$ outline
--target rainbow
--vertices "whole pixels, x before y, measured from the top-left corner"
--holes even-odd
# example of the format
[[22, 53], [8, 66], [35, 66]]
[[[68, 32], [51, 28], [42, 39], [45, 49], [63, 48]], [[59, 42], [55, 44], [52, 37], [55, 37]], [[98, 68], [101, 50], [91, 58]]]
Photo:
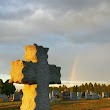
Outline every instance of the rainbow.
[[76, 56], [73, 63], [72, 68], [70, 75], [70, 81], [75, 81], [77, 79], [76, 74], [76, 67], [79, 62], [79, 60], [78, 56]]

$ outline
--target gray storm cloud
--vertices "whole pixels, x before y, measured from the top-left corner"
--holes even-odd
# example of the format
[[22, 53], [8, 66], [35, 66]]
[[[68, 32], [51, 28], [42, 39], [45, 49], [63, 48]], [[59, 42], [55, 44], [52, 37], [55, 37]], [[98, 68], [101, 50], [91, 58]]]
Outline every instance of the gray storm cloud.
[[[1, 73], [9, 74], [9, 65], [11, 60], [19, 59], [23, 59], [23, 47], [28, 44], [39, 43], [37, 44], [43, 45], [50, 48], [49, 57], [50, 64], [55, 63], [62, 67], [62, 80], [69, 80], [71, 70], [76, 60], [77, 56], [79, 56], [79, 64], [76, 65], [77, 69], [77, 74], [78, 80], [93, 80], [96, 73], [99, 73], [103, 75], [104, 71], [107, 74], [104, 80], [108, 80], [108, 74], [110, 71], [108, 68], [109, 64], [109, 49], [109, 45], [104, 44], [110, 44], [110, 25], [109, 21], [110, 17], [110, 11], [109, 7], [110, 1], [108, 0], [51, 0], [45, 0], [41, 1], [31, 0], [8, 0], [6, 1], [0, 1], [0, 62], [0, 67]], [[85, 77], [79, 78], [83, 75], [91, 75], [90, 79]], [[88, 50], [90, 50], [93, 49], [95, 50], [88, 53], [88, 60], [86, 57]], [[96, 63], [97, 67], [94, 67], [94, 72], [92, 68], [91, 68], [94, 63]], [[78, 72], [80, 67], [82, 72]], [[100, 80], [97, 76], [95, 80]], [[86, 68], [86, 64], [88, 64], [88, 69]], [[99, 65], [98, 59], [101, 63]], [[100, 49], [104, 47], [106, 49]], [[96, 49], [94, 49], [97, 48], [97, 52]], [[92, 54], [95, 53], [95, 55]], [[101, 69], [98, 68], [101, 67]]]

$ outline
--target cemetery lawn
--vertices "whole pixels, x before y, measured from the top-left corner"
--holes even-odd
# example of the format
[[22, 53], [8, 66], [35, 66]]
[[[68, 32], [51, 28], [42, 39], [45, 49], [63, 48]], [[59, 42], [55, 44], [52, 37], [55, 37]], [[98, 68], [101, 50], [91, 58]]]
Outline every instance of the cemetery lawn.
[[84, 100], [84, 99], [77, 101], [66, 101], [56, 102], [55, 104], [55, 102], [50, 105], [52, 105], [51, 108], [53, 110], [110, 110], [110, 99], [106, 98], [106, 99], [92, 100]]
[[[77, 101], [64, 101], [52, 102], [51, 105], [51, 110], [110, 110], [110, 99], [106, 99], [94, 100], [82, 100], [84, 99]], [[20, 110], [21, 101], [17, 101], [13, 102], [4, 102], [0, 103], [0, 110]]]

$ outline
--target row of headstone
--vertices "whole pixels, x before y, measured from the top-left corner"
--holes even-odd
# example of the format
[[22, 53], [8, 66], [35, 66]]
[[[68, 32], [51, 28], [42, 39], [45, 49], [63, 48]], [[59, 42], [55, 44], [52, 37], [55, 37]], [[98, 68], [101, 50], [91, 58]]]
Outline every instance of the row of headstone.
[[92, 99], [99, 99], [99, 98], [98, 94], [95, 93], [85, 92], [85, 99], [89, 100]]
[[14, 101], [18, 101], [22, 100], [22, 95], [18, 94], [11, 94], [8, 98], [8, 96], [4, 94], [0, 94], [0, 102], [5, 102]]
[[79, 92], [75, 93], [77, 92], [62, 91], [61, 95], [58, 91], [54, 90], [56, 91], [52, 91], [52, 93], [49, 93], [49, 99], [52, 101], [56, 101], [57, 96], [56, 98], [57, 94], [58, 95], [64, 100], [80, 100], [82, 98], [86, 98], [84, 99], [91, 100], [89, 99], [94, 100], [102, 98], [107, 98], [108, 97], [106, 93], [104, 92], [102, 92], [102, 95], [96, 93], [91, 91], [89, 93], [88, 89], [85, 93]]
[[65, 91], [65, 92], [62, 93], [62, 99], [65, 100], [80, 100], [82, 96], [83, 95], [79, 92], [75, 93], [77, 92], [70, 92], [70, 93]]
[[108, 96], [106, 92], [102, 92], [102, 95], [92, 92], [86, 91], [85, 94], [85, 99], [89, 100], [90, 99], [97, 99], [104, 98], [108, 98]]

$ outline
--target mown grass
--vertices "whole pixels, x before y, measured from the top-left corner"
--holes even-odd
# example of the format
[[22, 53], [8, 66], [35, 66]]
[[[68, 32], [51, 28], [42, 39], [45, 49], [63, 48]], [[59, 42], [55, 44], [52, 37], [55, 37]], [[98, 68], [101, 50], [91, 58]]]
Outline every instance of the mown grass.
[[99, 100], [86, 100], [72, 101], [62, 101], [58, 103], [59, 102], [55, 103], [52, 103], [51, 105], [51, 109], [54, 110], [110, 110], [110, 99], [101, 99]]
[[[72, 101], [66, 101], [52, 102], [51, 105], [51, 110], [110, 110], [110, 99], [101, 99], [99, 100], [86, 100]], [[0, 110], [20, 110], [21, 101], [20, 103], [20, 101], [18, 102], [4, 102], [0, 103]]]

